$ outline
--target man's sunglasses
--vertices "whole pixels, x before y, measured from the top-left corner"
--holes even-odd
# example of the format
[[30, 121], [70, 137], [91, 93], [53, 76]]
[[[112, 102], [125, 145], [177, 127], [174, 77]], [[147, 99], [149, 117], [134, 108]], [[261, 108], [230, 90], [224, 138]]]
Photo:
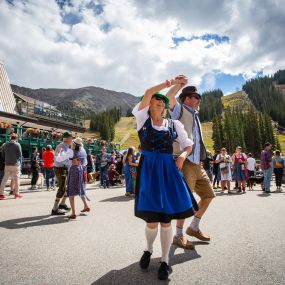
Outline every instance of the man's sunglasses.
[[198, 100], [200, 100], [202, 99], [198, 96], [192, 95], [187, 97], [192, 98], [194, 98]]

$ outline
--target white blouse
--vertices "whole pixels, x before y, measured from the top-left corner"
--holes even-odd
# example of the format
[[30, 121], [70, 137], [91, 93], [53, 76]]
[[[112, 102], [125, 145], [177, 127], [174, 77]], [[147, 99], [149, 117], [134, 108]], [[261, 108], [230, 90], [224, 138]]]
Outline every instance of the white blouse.
[[[67, 160], [71, 159], [73, 156], [73, 150], [69, 148], [67, 151], [64, 151], [60, 152], [56, 155], [55, 156], [55, 161], [59, 162], [59, 163], [64, 161]], [[69, 163], [70, 165], [70, 160]]]
[[[180, 146], [181, 151], [185, 148], [194, 144], [192, 140], [188, 137], [187, 133], [184, 128], [184, 126], [181, 122], [177, 120], [173, 120], [176, 131], [178, 136], [176, 139]], [[132, 112], [135, 117], [136, 117], [137, 128], [138, 132], [143, 126], [146, 121], [149, 117], [148, 110], [149, 112], [149, 106], [148, 106], [141, 110], [138, 110], [140, 103], [138, 103], [134, 108]], [[166, 120], [166, 125], [160, 126], [158, 126], [154, 125], [152, 120], [151, 118], [151, 123], [153, 128], [159, 131], [164, 131], [168, 130], [168, 120]]]

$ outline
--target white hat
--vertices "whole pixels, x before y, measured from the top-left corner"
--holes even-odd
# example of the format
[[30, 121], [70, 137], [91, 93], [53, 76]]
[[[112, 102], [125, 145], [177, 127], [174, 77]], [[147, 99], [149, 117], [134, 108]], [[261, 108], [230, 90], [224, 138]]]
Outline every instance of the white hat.
[[73, 142], [74, 143], [81, 146], [83, 145], [83, 142], [81, 138], [78, 137], [74, 139]]

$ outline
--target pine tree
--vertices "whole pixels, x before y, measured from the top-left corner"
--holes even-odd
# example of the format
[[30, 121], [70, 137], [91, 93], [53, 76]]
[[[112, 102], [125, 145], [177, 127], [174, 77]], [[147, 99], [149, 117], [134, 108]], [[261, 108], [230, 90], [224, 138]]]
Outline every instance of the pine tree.
[[213, 132], [212, 137], [214, 144], [214, 148], [216, 151], [221, 149], [222, 148], [224, 143], [223, 132], [223, 127], [222, 123], [221, 116], [215, 116], [213, 122]]

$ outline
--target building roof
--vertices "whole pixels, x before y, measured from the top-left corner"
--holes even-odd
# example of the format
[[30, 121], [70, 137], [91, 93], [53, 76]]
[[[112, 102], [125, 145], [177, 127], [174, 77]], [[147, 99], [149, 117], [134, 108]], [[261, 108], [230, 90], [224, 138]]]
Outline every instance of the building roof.
[[7, 122], [13, 124], [17, 124], [17, 125], [29, 127], [42, 129], [46, 130], [50, 130], [54, 129], [58, 131], [64, 132], [65, 131], [70, 131], [79, 133], [83, 133], [85, 132], [85, 128], [83, 126], [79, 126], [75, 124], [70, 123], [51, 119], [47, 118], [39, 117], [32, 117], [15, 114], [8, 113], [6, 112], [0, 111], [0, 121]]
[[14, 96], [17, 97], [22, 100], [26, 102], [34, 104], [35, 100], [35, 99], [32, 98], [18, 93], [13, 92]]

